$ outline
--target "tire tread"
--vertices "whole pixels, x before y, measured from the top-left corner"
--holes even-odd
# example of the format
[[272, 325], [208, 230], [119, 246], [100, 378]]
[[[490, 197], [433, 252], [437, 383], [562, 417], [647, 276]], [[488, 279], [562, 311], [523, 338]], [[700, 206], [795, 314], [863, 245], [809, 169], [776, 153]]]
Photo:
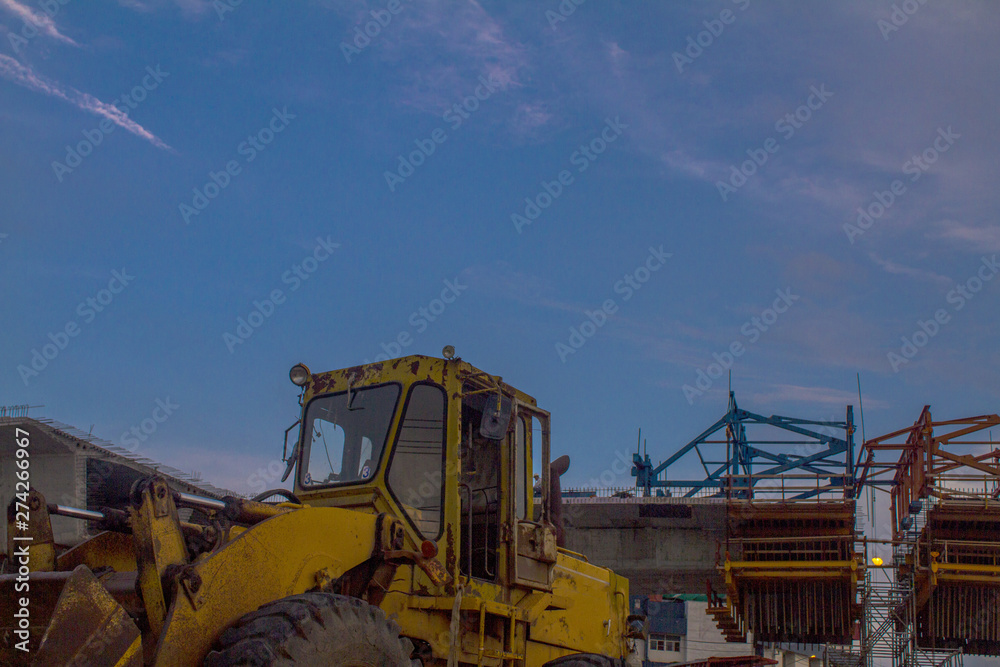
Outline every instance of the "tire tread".
[[397, 623], [387, 618], [382, 610], [356, 598], [326, 593], [304, 593], [266, 604], [242, 617], [219, 636], [214, 648], [204, 659], [204, 667], [283, 667], [287, 665], [327, 664], [324, 652], [348, 641], [382, 653], [388, 659], [383, 662], [388, 667], [409, 667], [412, 645], [409, 640], [399, 636], [400, 629]]

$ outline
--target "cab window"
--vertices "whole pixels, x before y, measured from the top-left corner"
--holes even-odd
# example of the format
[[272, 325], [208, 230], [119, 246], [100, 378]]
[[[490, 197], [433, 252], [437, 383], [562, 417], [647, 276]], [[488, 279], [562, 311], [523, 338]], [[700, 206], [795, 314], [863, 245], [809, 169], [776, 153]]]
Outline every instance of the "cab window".
[[424, 538], [435, 539], [440, 536], [442, 524], [445, 416], [445, 394], [439, 386], [427, 384], [421, 384], [412, 386], [389, 467], [387, 482], [390, 490]]
[[396, 408], [400, 390], [399, 385], [387, 384], [317, 397], [310, 402], [307, 408], [302, 437], [304, 452], [300, 483], [305, 487], [330, 486], [368, 482], [375, 474]]

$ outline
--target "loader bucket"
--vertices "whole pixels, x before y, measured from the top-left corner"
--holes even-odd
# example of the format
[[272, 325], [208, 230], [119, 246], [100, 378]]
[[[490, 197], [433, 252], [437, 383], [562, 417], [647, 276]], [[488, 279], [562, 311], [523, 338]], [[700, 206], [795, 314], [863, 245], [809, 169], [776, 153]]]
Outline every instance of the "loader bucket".
[[48, 625], [31, 665], [103, 665], [118, 667], [141, 667], [143, 660], [140, 632], [123, 607], [112, 597], [87, 566], [81, 565], [75, 568], [63, 587]]

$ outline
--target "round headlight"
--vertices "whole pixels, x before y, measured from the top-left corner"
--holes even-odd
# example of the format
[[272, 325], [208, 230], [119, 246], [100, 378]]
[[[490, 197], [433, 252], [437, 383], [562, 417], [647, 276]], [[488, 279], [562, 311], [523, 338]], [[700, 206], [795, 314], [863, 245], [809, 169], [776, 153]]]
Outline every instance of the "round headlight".
[[445, 345], [442, 351], [442, 355], [444, 358], [449, 360], [453, 358], [455, 353], [455, 348], [451, 345]]
[[308, 384], [311, 374], [307, 366], [300, 363], [292, 367], [289, 373], [289, 377], [294, 384], [301, 387]]

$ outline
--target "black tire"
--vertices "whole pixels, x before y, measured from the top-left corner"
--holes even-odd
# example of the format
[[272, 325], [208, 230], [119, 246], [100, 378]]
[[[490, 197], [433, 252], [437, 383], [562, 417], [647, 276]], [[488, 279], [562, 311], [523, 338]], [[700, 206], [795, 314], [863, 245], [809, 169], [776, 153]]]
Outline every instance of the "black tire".
[[253, 497], [252, 501], [263, 502], [272, 497], [277, 495], [282, 497], [286, 500], [280, 502], [290, 502], [298, 504], [301, 504], [301, 500], [292, 492], [286, 489], [280, 488], [265, 491]]
[[412, 643], [399, 635], [399, 625], [386, 618], [382, 610], [358, 599], [327, 593], [307, 593], [289, 597], [264, 605], [257, 610], [244, 616], [221, 634], [214, 648], [205, 658], [204, 667], [283, 667], [292, 665], [310, 667], [344, 666], [349, 667], [411, 667]]
[[594, 654], [574, 654], [553, 660], [546, 663], [542, 667], [620, 667], [624, 665], [624, 661]]

